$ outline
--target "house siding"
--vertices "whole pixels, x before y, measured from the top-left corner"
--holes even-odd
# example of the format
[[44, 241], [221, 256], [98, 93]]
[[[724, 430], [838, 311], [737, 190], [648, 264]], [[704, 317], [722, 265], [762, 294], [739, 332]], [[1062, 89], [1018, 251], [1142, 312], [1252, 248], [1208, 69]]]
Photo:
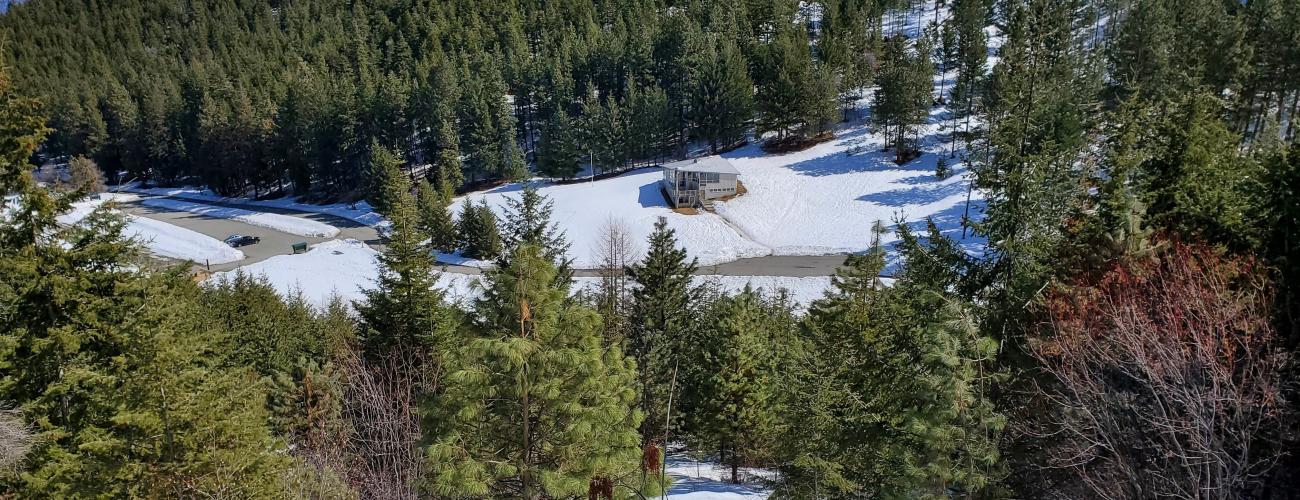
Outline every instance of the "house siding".
[[737, 191], [737, 175], [725, 173], [692, 172], [669, 169], [665, 169], [662, 184], [670, 199], [670, 203], [675, 207], [691, 206], [695, 201], [692, 194], [698, 195], [704, 199], [714, 199], [734, 195]]

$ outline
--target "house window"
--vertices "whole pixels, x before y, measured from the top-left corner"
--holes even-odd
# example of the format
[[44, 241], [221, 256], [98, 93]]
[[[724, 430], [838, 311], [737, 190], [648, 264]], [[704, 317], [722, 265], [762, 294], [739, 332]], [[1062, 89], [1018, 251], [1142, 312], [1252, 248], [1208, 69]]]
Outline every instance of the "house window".
[[709, 183], [715, 183], [720, 182], [720, 174], [716, 173], [701, 173], [701, 181]]

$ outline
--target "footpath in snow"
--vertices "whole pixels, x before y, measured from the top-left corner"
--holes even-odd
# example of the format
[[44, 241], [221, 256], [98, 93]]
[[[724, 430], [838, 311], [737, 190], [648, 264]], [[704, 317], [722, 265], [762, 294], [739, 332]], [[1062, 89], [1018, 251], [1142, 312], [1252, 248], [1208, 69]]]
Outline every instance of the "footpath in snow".
[[[263, 277], [284, 296], [300, 293], [309, 303], [324, 307], [335, 295], [348, 302], [364, 299], [363, 291], [374, 287], [379, 270], [376, 251], [360, 241], [349, 239], [328, 241], [314, 245], [306, 254], [277, 256], [230, 271], [215, 274], [213, 278], [229, 277], [238, 272]], [[782, 287], [788, 291], [792, 301], [802, 307], [821, 297], [830, 284], [830, 277], [752, 277], [703, 275], [694, 277], [695, 284], [709, 283], [729, 291], [739, 291], [749, 284], [752, 288], [772, 291]], [[440, 274], [437, 286], [446, 291], [448, 300], [465, 304], [480, 296], [479, 276], [445, 272]], [[594, 287], [600, 282], [598, 277], [577, 277], [573, 288], [575, 292]]]
[[295, 235], [315, 237], [333, 237], [339, 233], [339, 229], [331, 225], [303, 218], [285, 215], [253, 211], [237, 208], [209, 205], [165, 198], [155, 198], [142, 200], [143, 205], [169, 210], [187, 212], [208, 217], [230, 219]]
[[[125, 215], [126, 224], [123, 230], [124, 235], [137, 241], [151, 253], [162, 257], [201, 263], [221, 264], [242, 260], [246, 257], [242, 252], [206, 235], [167, 223], [139, 216]], [[76, 224], [105, 202], [112, 201], [130, 201], [137, 198], [133, 195], [117, 195], [106, 193], [73, 204], [73, 210], [58, 217], [60, 223], [71, 225]]]

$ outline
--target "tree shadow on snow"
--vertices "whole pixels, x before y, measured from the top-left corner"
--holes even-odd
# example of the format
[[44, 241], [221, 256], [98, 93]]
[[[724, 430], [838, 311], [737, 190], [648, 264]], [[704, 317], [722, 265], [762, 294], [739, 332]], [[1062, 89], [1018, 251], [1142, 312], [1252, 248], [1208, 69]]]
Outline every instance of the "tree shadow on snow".
[[937, 184], [925, 186], [915, 186], [908, 188], [897, 189], [869, 194], [858, 197], [857, 200], [864, 201], [886, 206], [895, 207], [926, 205], [937, 202], [957, 194], [961, 194], [967, 192], [967, 184], [963, 182], [951, 182], [944, 184]]

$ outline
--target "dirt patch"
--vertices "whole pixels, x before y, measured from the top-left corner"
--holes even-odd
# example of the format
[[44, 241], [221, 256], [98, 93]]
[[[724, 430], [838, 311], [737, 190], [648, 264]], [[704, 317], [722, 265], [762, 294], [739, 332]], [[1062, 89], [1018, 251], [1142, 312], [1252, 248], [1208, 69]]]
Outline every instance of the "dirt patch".
[[761, 146], [762, 150], [768, 153], [786, 153], [800, 151], [811, 147], [817, 144], [834, 139], [834, 133], [827, 131], [810, 138], [806, 138], [798, 135], [794, 135], [781, 139], [775, 139], [767, 141]]
[[681, 208], [677, 208], [671, 209], [675, 212], [684, 215], [698, 215], [699, 211], [695, 208], [691, 207], [683, 207]]

